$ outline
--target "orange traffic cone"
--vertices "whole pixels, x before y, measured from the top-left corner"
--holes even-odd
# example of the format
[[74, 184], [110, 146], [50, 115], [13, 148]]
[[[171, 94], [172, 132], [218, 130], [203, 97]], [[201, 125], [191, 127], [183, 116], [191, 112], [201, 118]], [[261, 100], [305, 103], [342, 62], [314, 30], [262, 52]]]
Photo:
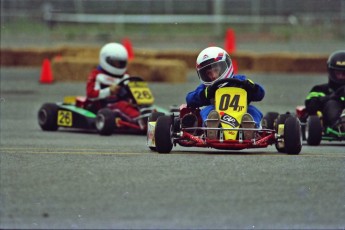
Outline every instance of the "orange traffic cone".
[[53, 76], [49, 59], [44, 59], [42, 66], [40, 81], [40, 83], [49, 84], [53, 82]]
[[122, 41], [123, 46], [125, 47], [128, 53], [128, 59], [131, 60], [134, 58], [134, 53], [133, 49], [132, 44], [129, 38], [124, 38]]
[[236, 50], [236, 48], [235, 33], [232, 29], [228, 29], [226, 32], [225, 40], [224, 45], [224, 49], [230, 54], [235, 52]]

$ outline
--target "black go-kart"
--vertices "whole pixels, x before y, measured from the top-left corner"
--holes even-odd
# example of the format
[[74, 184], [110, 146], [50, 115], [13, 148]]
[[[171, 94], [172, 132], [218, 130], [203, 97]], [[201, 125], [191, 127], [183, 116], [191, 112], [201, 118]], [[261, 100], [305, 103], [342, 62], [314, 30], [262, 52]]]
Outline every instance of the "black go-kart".
[[154, 97], [146, 82], [140, 77], [132, 77], [124, 78], [117, 84], [123, 87], [125, 93], [120, 98], [127, 98], [130, 102], [134, 109], [138, 110], [140, 115], [133, 118], [126, 116], [120, 111], [115, 111], [108, 107], [103, 108], [94, 113], [92, 109], [92, 102], [88, 101], [85, 96], [68, 96], [64, 98], [63, 102], [50, 103], [46, 103], [42, 105], [38, 112], [38, 122], [42, 130], [47, 131], [57, 131], [59, 128], [72, 129], [97, 130], [98, 133], [102, 135], [110, 135], [116, 131], [128, 131], [132, 133], [146, 134], [147, 126], [147, 119], [152, 112], [156, 112], [167, 113], [167, 111], [160, 107], [154, 105]]

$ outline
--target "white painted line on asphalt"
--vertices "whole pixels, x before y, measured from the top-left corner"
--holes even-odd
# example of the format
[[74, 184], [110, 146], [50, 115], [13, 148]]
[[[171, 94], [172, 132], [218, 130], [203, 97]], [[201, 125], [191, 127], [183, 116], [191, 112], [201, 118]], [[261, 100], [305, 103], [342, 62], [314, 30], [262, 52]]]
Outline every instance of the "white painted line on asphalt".
[[[0, 153], [21, 153], [44, 154], [88, 154], [93, 155], [91, 154], [98, 155], [143, 155], [143, 152], [117, 152], [107, 149], [97, 150], [99, 149], [54, 149], [51, 151], [47, 148], [39, 148], [9, 147], [0, 148]], [[294, 155], [288, 156], [290, 155], [272, 153], [268, 152], [269, 153], [254, 153], [256, 152], [249, 153], [245, 153], [241, 152], [237, 153], [229, 152], [228, 156], [229, 155], [240, 156], [238, 155], [249, 156], [260, 156], [258, 155], [267, 156], [280, 156], [293, 157], [291, 156], [297, 157], [312, 157], [335, 158], [345, 158], [345, 155], [340, 155], [339, 153], [311, 154], [306, 154]], [[186, 151], [181, 151], [183, 152], [177, 151], [170, 154], [198, 154], [198, 151]], [[216, 155], [220, 153], [214, 152], [213, 153], [209, 153], [206, 155]], [[152, 153], [157, 154], [159, 153], [151, 152], [148, 148], [147, 153], [151, 154]], [[221, 155], [227, 155], [227, 154], [221, 151]]]

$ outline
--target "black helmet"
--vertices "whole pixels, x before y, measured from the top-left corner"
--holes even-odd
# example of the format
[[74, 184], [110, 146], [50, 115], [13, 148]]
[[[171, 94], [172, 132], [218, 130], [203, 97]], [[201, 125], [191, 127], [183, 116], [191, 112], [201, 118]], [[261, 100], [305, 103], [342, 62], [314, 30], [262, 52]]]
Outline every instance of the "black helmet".
[[342, 50], [334, 52], [329, 56], [327, 63], [328, 75], [330, 87], [335, 90], [341, 86], [345, 85], [345, 50]]

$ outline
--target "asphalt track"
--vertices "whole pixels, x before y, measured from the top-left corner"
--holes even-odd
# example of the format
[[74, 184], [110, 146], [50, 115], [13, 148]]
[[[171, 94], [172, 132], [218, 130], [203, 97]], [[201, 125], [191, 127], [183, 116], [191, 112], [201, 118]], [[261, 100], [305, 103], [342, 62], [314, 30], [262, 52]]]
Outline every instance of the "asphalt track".
[[[177, 147], [169, 155], [162, 155], [150, 151], [145, 144], [146, 136], [117, 134], [104, 138], [93, 132], [60, 130], [56, 132], [42, 132], [37, 123], [37, 112], [42, 103], [61, 101], [65, 95], [84, 95], [85, 83], [56, 83], [48, 85], [39, 85], [40, 68], [1, 68], [0, 139], [0, 228], [61, 229], [115, 229], [289, 229], [345, 229], [345, 159], [344, 142], [324, 142], [318, 147], [303, 146], [301, 154], [296, 156], [279, 154], [273, 145], [266, 149], [231, 151]], [[308, 91], [314, 84], [324, 82], [326, 76], [318, 74], [247, 74], [249, 77], [265, 86], [266, 96], [263, 102], [255, 104], [264, 112], [273, 111], [281, 112], [294, 111], [295, 106], [302, 103]], [[171, 105], [183, 103], [185, 94], [194, 88], [198, 82], [193, 72], [189, 74], [188, 82], [179, 84], [149, 83], [156, 97], [156, 104], [167, 108]]]

